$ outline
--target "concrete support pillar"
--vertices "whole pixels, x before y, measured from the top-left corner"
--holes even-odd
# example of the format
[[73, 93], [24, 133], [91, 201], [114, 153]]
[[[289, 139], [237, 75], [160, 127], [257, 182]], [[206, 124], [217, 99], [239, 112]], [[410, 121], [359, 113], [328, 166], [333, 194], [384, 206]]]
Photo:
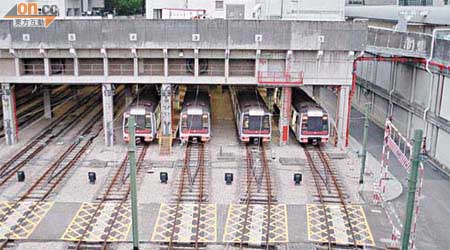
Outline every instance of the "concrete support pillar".
[[260, 61], [259, 61], [260, 59], [261, 51], [259, 48], [256, 52], [255, 68], [255, 77], [258, 78], [259, 71], [260, 65]]
[[137, 77], [138, 77], [139, 73], [138, 74], [139, 64], [138, 59], [139, 58], [135, 57], [133, 59], [133, 68], [134, 76]]
[[350, 90], [351, 86], [341, 86], [338, 95], [338, 110], [337, 114], [338, 116], [336, 120], [338, 133], [339, 143], [341, 146], [346, 147], [347, 145], [347, 135], [348, 127], [349, 105], [349, 100]]
[[15, 59], [14, 57], [15, 63], [15, 69], [16, 73], [15, 71], [16, 74], [14, 75], [19, 76], [21, 75], [20, 64], [20, 59], [16, 57]]
[[168, 60], [168, 50], [166, 49], [163, 50], [164, 62], [164, 76], [167, 77], [168, 77], [168, 71], [169, 73], [168, 67], [169, 69]]
[[89, 0], [82, 0], [82, 12], [88, 11], [89, 9]]
[[74, 76], [79, 76], [79, 62], [78, 58], [74, 58], [73, 61], [74, 59]]
[[317, 99], [320, 99], [320, 86], [313, 86], [312, 93], [313, 91], [313, 97]]
[[171, 136], [172, 134], [172, 94], [171, 85], [169, 84], [162, 84], [161, 89], [161, 122], [162, 136]]
[[43, 90], [43, 94], [44, 110], [44, 117], [47, 119], [51, 119], [52, 117], [51, 97], [51, 90], [49, 87], [45, 87]]
[[70, 47], [69, 52], [73, 57], [74, 67], [74, 76], [79, 76], [79, 63], [76, 50], [75, 48], [71, 48]]
[[2, 102], [3, 118], [4, 132], [7, 145], [12, 145], [17, 143], [18, 139], [18, 129], [17, 124], [16, 107], [15, 100], [14, 89], [9, 83], [5, 83], [1, 85]]
[[197, 77], [199, 76], [199, 66], [198, 49], [194, 49], [194, 76]]
[[112, 88], [112, 84], [102, 84], [103, 109], [103, 115], [105, 139], [105, 145], [109, 147], [114, 145], [114, 141], [113, 112], [113, 99], [114, 93]]
[[44, 70], [45, 76], [48, 76], [46, 77], [50, 76], [50, 63], [49, 58], [45, 57], [47, 58], [44, 58]]
[[131, 104], [133, 100], [132, 89], [132, 85], [125, 85], [125, 105], [127, 106]]
[[286, 54], [285, 63], [285, 69], [284, 71], [289, 74], [294, 70], [292, 70], [293, 58], [293, 52], [292, 50], [288, 50]]
[[108, 58], [105, 56], [103, 59], [104, 77], [105, 76], [106, 78], [109, 74], [109, 67]]
[[286, 145], [288, 143], [289, 139], [289, 129], [291, 110], [292, 89], [289, 87], [283, 87], [282, 89], [281, 98], [281, 102], [280, 117], [279, 122], [280, 142], [280, 146]]
[[228, 78], [229, 76], [229, 54], [230, 52], [228, 48], [226, 51], [225, 49], [225, 63], [224, 67], [225, 73], [225, 78]]
[[273, 108], [274, 100], [273, 95], [274, 97], [274, 89], [272, 88], [268, 88], [267, 91], [267, 96], [268, 108], [270, 113], [273, 113]]

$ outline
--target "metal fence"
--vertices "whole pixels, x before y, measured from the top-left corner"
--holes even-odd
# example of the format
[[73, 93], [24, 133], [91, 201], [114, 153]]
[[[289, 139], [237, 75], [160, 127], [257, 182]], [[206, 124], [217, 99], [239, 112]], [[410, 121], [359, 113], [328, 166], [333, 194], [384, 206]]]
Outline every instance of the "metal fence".
[[433, 0], [399, 0], [399, 5], [402, 6], [429, 6], [433, 5]]
[[134, 75], [134, 65], [132, 64], [111, 64], [111, 63], [108, 65], [109, 69], [109, 75]]
[[194, 71], [193, 67], [188, 67], [186, 63], [182, 64], [173, 63], [169, 63], [169, 66], [168, 71], [169, 76], [187, 76], [194, 75]]
[[53, 75], [74, 75], [74, 65], [72, 64], [51, 64], [50, 69], [50, 74]]
[[45, 69], [43, 64], [22, 64], [23, 66], [23, 75], [45, 75]]
[[258, 82], [261, 84], [303, 84], [304, 75], [303, 72], [304, 71], [296, 72], [272, 71], [262, 71], [258, 72]]
[[143, 75], [148, 75], [163, 76], [164, 74], [164, 65], [162, 64], [143, 63], [143, 71], [139, 73]]
[[254, 61], [252, 64], [248, 63], [244, 63], [234, 62], [231, 60], [230, 59], [229, 71], [229, 75], [232, 76], [255, 76], [255, 68]]
[[79, 74], [80, 76], [87, 75], [104, 75], [104, 71], [103, 64], [80, 64], [79, 67]]

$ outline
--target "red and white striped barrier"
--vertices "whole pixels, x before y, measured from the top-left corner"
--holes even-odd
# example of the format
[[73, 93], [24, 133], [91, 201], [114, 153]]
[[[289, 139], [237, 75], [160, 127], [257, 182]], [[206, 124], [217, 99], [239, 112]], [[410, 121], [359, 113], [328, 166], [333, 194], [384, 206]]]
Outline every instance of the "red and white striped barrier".
[[[402, 230], [403, 226], [394, 208], [389, 206], [387, 202], [384, 201], [384, 194], [386, 193], [387, 189], [386, 183], [388, 179], [389, 163], [390, 152], [392, 152], [395, 157], [409, 174], [411, 166], [411, 154], [413, 150], [413, 147], [410, 141], [399, 132], [390, 119], [387, 119], [385, 125], [384, 142], [382, 152], [381, 166], [378, 179], [375, 180], [374, 187], [373, 201], [377, 204], [381, 205], [385, 211], [389, 221], [393, 229], [391, 239], [392, 240], [391, 247], [398, 247], [401, 238], [401, 234], [399, 228]], [[416, 238], [417, 220], [420, 209], [420, 203], [422, 192], [424, 173], [424, 168], [422, 163], [420, 163], [419, 170], [419, 186], [416, 190], [415, 196], [415, 204], [413, 220], [413, 224], [411, 230], [410, 245], [410, 249], [415, 250], [416, 246], [415, 242]]]

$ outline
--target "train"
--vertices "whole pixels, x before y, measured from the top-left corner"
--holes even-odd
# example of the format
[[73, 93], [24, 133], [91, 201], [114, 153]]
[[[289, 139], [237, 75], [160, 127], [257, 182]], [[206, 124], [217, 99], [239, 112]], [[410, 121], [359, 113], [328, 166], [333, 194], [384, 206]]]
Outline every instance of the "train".
[[272, 115], [269, 111], [265, 103], [259, 93], [256, 89], [244, 89], [238, 90], [230, 87], [234, 114], [239, 137], [242, 142], [249, 142], [257, 140], [260, 141], [267, 142], [271, 140], [272, 124], [271, 126]]
[[297, 140], [302, 144], [309, 144], [307, 143], [315, 144], [328, 142], [330, 135], [330, 123], [328, 115], [325, 109], [318, 104], [302, 90], [298, 88], [292, 88], [292, 97], [291, 120], [290, 126], [295, 135]]
[[209, 141], [211, 136], [211, 112], [210, 97], [207, 91], [196, 89], [198, 90], [188, 90], [185, 95], [182, 108], [180, 114], [179, 127], [180, 129], [179, 134], [181, 142], [186, 142], [192, 139], [198, 139], [204, 142]]
[[127, 108], [123, 115], [123, 140], [129, 143], [130, 137], [128, 130], [128, 119], [130, 115], [134, 115], [136, 120], [136, 125], [135, 136], [136, 140], [140, 140], [145, 142], [149, 142], [153, 141], [157, 138], [157, 134], [161, 123], [160, 118], [160, 100], [158, 95], [156, 89], [152, 88], [146, 88], [139, 93], [139, 98], [135, 99]]

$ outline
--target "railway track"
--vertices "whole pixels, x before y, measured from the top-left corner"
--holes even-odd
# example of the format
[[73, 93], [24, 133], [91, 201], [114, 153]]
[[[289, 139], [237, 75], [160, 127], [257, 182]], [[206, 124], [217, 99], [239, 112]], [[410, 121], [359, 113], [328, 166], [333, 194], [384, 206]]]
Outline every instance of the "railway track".
[[[262, 244], [265, 249], [272, 249], [272, 245], [269, 241], [270, 237], [271, 219], [271, 207], [277, 202], [274, 193], [273, 183], [267, 158], [264, 143], [255, 145], [249, 144], [246, 145], [246, 172], [244, 182], [245, 192], [241, 194], [240, 202], [245, 205], [245, 213], [243, 221], [243, 232], [249, 231], [250, 224], [249, 222], [251, 205], [265, 205], [267, 208], [266, 212], [267, 216], [266, 228], [267, 228], [265, 237], [266, 241]], [[243, 234], [238, 245], [240, 250], [244, 249], [246, 245]]]
[[[193, 249], [197, 250], [206, 248], [205, 244], [199, 242], [200, 225], [203, 206], [208, 202], [208, 188], [207, 181], [209, 178], [206, 169], [206, 151], [204, 143], [196, 142], [188, 142], [185, 151], [183, 166], [179, 176], [174, 186], [176, 191], [172, 198], [172, 203], [176, 205], [173, 217], [173, 225], [169, 239], [166, 246], [159, 247], [160, 249], [171, 250]], [[175, 242], [175, 232], [177, 229], [177, 223], [174, 223], [181, 217], [181, 206], [186, 203], [194, 204], [197, 208], [197, 218], [195, 219], [196, 225], [193, 226], [197, 229], [194, 238], [190, 244], [183, 244]]]
[[[108, 228], [105, 230], [106, 234], [103, 242], [85, 242], [84, 240], [92, 224], [96, 223], [97, 217], [104, 203], [111, 202], [118, 203], [118, 209], [125, 205], [128, 201], [131, 190], [130, 179], [128, 175], [129, 165], [128, 153], [122, 161], [120, 165], [114, 173], [108, 180], [102, 192], [101, 197], [97, 197], [96, 201], [98, 201], [96, 209], [93, 213], [87, 225], [83, 230], [81, 236], [74, 246], [69, 246], [69, 249], [74, 249], [78, 250], [85, 249], [100, 249], [104, 250], [108, 249], [108, 240], [111, 233], [112, 233], [115, 222], [118, 218], [119, 213], [115, 213], [109, 224]], [[143, 169], [143, 162], [149, 146], [150, 145], [147, 144], [138, 146], [136, 154], [138, 155], [136, 165], [136, 170], [137, 176]]]
[[[29, 125], [43, 116], [44, 112], [44, 108], [41, 96], [42, 93], [38, 92], [39, 93], [26, 93], [32, 96], [28, 97], [22, 94], [21, 97], [16, 97], [17, 119], [19, 129], [22, 129]], [[71, 91], [65, 87], [61, 89], [56, 89], [52, 91], [53, 98], [51, 103], [52, 109], [61, 104], [70, 97]], [[3, 125], [3, 121], [0, 124], [0, 138], [4, 138]], [[2, 114], [0, 114], [0, 120], [2, 120]]]
[[[81, 129], [76, 139], [44, 172], [39, 178], [35, 180], [31, 186], [21, 195], [19, 195], [14, 204], [9, 208], [16, 207], [21, 201], [31, 201], [36, 202], [28, 209], [31, 211], [42, 203], [47, 201], [52, 193], [53, 195], [62, 182], [63, 183], [66, 177], [90, 147], [95, 139], [103, 129], [103, 124], [101, 121], [102, 113], [100, 108], [95, 114]], [[0, 242], [0, 250], [7, 249], [14, 246], [14, 240], [8, 239]], [[12, 209], [7, 209], [0, 218], [0, 222], [4, 220], [12, 211]], [[122, 91], [117, 95], [120, 104], [124, 103], [124, 92]], [[114, 114], [115, 116], [121, 109], [116, 108]], [[122, 106], [118, 104], [116, 107]]]
[[[85, 97], [79, 102], [68, 109], [66, 113], [54, 121], [36, 137], [33, 139], [9, 160], [0, 166], [0, 187], [2, 187], [13, 177], [15, 173], [23, 167], [46, 147], [50, 143], [56, 138], [71, 130], [74, 126], [75, 127], [85, 114], [90, 112], [97, 108], [96, 102], [100, 101], [100, 97], [92, 98], [94, 94], [92, 94]], [[74, 113], [77, 115], [72, 115]]]
[[323, 211], [325, 222], [327, 226], [327, 232], [328, 242], [324, 247], [329, 250], [334, 249], [339, 249], [336, 247], [342, 247], [346, 248], [350, 246], [338, 246], [332, 242], [331, 236], [334, 229], [330, 228], [329, 219], [331, 216], [326, 207], [327, 204], [341, 205], [343, 209], [345, 222], [349, 227], [353, 243], [351, 247], [355, 249], [359, 248], [352, 225], [347, 207], [348, 197], [345, 195], [343, 185], [337, 178], [337, 174], [331, 166], [328, 155], [324, 152], [320, 146], [304, 146], [304, 150], [308, 164], [309, 164], [313, 178], [314, 184], [317, 193], [315, 202], [319, 203]]

